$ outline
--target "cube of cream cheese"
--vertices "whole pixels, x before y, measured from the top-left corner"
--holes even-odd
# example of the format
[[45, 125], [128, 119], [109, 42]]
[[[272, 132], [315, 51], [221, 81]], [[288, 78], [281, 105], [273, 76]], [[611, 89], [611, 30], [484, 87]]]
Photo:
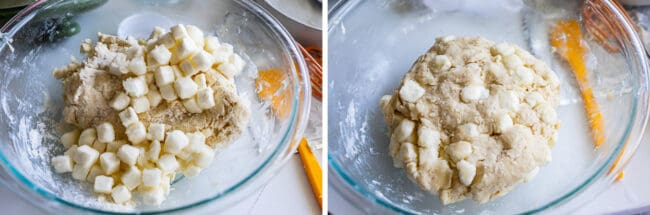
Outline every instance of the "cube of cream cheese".
[[180, 166], [179, 162], [177, 160], [174, 155], [169, 154], [165, 154], [160, 157], [156, 163], [161, 170], [166, 173], [174, 173]]
[[106, 152], [101, 154], [99, 159], [101, 168], [102, 168], [105, 174], [110, 175], [111, 175], [119, 170], [120, 165], [120, 161], [116, 154], [112, 152]]
[[99, 156], [99, 152], [97, 151], [93, 148], [88, 145], [82, 145], [77, 148], [77, 149], [74, 155], [73, 159], [77, 165], [81, 165], [81, 166], [90, 168], [97, 160]]
[[161, 170], [157, 168], [147, 168], [142, 171], [142, 182], [145, 187], [156, 187], [160, 185], [162, 177], [162, 173], [163, 174]]
[[135, 166], [131, 166], [127, 171], [122, 174], [121, 181], [129, 190], [133, 190], [139, 186], [142, 182], [142, 173], [139, 169], [139, 168]]
[[166, 152], [172, 154], [177, 154], [181, 153], [184, 148], [189, 145], [189, 140], [188, 138], [182, 131], [178, 130], [173, 130], [175, 131], [168, 132], [167, 135], [163, 149]]
[[142, 113], [147, 111], [150, 109], [150, 105], [148, 97], [144, 96], [140, 96], [142, 97], [133, 98], [131, 101], [131, 105], [135, 112], [138, 113]]
[[178, 96], [182, 99], [186, 99], [191, 97], [195, 95], [198, 89], [198, 85], [189, 77], [184, 77], [177, 79], [174, 84], [174, 87]]
[[78, 144], [81, 145], [92, 145], [97, 138], [97, 133], [95, 128], [88, 128], [84, 130], [83, 130], [80, 135]]
[[68, 148], [78, 143], [78, 140], [80, 136], [80, 130], [76, 129], [71, 131], [70, 131], [63, 134], [60, 139], [61, 142], [65, 148]]
[[133, 146], [126, 144], [120, 147], [117, 153], [117, 157], [123, 162], [131, 166], [135, 165], [136, 162], [138, 158], [140, 152], [139, 149]]
[[127, 187], [123, 185], [117, 185], [112, 191], [111, 196], [116, 203], [120, 204], [125, 203], [131, 199], [132, 197], [131, 193]]
[[138, 76], [140, 77], [128, 78], [122, 82], [123, 87], [128, 94], [133, 97], [137, 97], [144, 96], [148, 91], [148, 89], [146, 81], [144, 77], [145, 76]]
[[138, 144], [146, 140], [146, 133], [147, 135], [146, 129], [143, 123], [139, 121], [132, 124], [127, 127], [125, 132], [129, 141], [134, 144]]
[[51, 164], [53, 167], [56, 173], [60, 173], [71, 172], [73, 168], [73, 162], [69, 155], [61, 155], [60, 156], [56, 156], [51, 159]]
[[147, 137], [148, 140], [154, 140], [163, 141], [165, 136], [165, 124], [157, 123], [150, 123], [148, 130]]
[[105, 122], [96, 127], [97, 133], [97, 141], [102, 143], [106, 143], [111, 142], [115, 140], [115, 135], [114, 128], [112, 124], [108, 122]]
[[130, 103], [130, 98], [126, 93], [122, 92], [118, 93], [117, 93], [110, 102], [110, 106], [114, 109], [119, 111], [122, 110], [127, 107]]
[[424, 95], [425, 91], [425, 89], [421, 87], [418, 83], [412, 80], [406, 80], [401, 88], [400, 87], [399, 94], [400, 98], [405, 101], [413, 103], [414, 102], [415, 102]]
[[112, 177], [109, 177], [104, 175], [100, 175], [95, 178], [94, 183], [94, 192], [99, 193], [105, 194], [109, 194], [113, 190], [114, 180]]

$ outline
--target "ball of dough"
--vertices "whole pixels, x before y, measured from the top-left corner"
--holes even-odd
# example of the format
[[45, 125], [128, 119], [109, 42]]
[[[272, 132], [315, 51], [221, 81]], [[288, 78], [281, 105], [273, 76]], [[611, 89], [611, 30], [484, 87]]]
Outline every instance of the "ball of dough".
[[549, 67], [526, 51], [514, 45], [505, 43], [498, 44], [479, 37], [437, 38], [435, 45], [426, 53], [418, 58], [393, 94], [384, 96], [380, 101], [386, 122], [391, 130], [390, 152], [396, 167], [405, 167], [408, 176], [422, 188], [439, 196], [443, 204], [450, 204], [470, 197], [481, 204], [506, 194], [518, 184], [527, 181], [539, 168], [551, 160], [551, 149], [559, 125], [556, 111], [559, 95], [559, 79]]

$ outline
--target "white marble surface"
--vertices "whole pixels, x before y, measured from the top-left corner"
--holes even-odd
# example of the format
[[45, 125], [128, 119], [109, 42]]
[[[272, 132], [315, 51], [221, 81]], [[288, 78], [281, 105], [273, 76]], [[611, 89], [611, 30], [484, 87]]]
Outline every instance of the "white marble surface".
[[[222, 212], [219, 214], [232, 215], [263, 214], [320, 214], [320, 208], [317, 203], [312, 194], [310, 186], [302, 168], [300, 157], [296, 154], [291, 158], [283, 169], [264, 187], [228, 210]], [[20, 198], [10, 191], [0, 186], [0, 207], [2, 210], [1, 214], [18, 214], [41, 215], [46, 213]]]
[[[648, 167], [650, 163], [650, 130], [647, 130], [643, 140], [632, 159], [625, 170], [625, 176], [622, 181], [616, 183], [610, 188], [592, 200], [575, 211], [575, 214], [603, 214], [620, 212], [631, 213], [631, 211], [640, 212], [638, 208], [650, 205], [650, 170]], [[358, 210], [339, 195], [333, 189], [329, 189], [329, 212], [335, 215], [343, 214], [347, 215], [362, 214]], [[650, 208], [644, 208], [644, 212], [650, 211]]]

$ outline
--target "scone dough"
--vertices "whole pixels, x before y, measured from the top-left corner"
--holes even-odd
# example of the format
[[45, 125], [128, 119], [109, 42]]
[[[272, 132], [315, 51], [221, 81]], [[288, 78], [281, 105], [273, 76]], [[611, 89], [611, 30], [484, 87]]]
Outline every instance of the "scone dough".
[[391, 95], [384, 96], [380, 103], [391, 134], [389, 150], [396, 167], [404, 167], [409, 177], [422, 188], [439, 196], [443, 204], [455, 203], [469, 197], [480, 203], [485, 203], [507, 193], [517, 185], [534, 177], [540, 167], [551, 160], [551, 148], [555, 141], [559, 124], [556, 111], [559, 94], [559, 79], [549, 67], [526, 51], [514, 45], [504, 43], [498, 44], [479, 37], [446, 37], [437, 39], [435, 45], [424, 55], [420, 56], [403, 79], [399, 88]]
[[[88, 60], [80, 63], [74, 63], [54, 71], [55, 77], [63, 82], [64, 106], [63, 116], [66, 122], [82, 128], [94, 127], [104, 122], [109, 122], [114, 125], [116, 139], [126, 139], [125, 128], [120, 121], [117, 111], [110, 107], [109, 103], [116, 94], [124, 91], [121, 79], [107, 71], [108, 64], [112, 63], [116, 55], [127, 53], [131, 44], [127, 41], [117, 37], [100, 33], [97, 47], [93, 49], [88, 47], [94, 47], [90, 40], [86, 40], [82, 45], [82, 52], [88, 56]], [[237, 93], [233, 79], [217, 73], [206, 73], [208, 84], [213, 90], [216, 106], [199, 113], [189, 113], [179, 100], [164, 102], [148, 111], [137, 115], [147, 128], [150, 123], [161, 123], [169, 126], [167, 130], [180, 130], [186, 132], [203, 132], [207, 137], [206, 143], [213, 147], [220, 143], [229, 142], [239, 136], [248, 123], [250, 112]], [[155, 88], [152, 84], [149, 88]]]

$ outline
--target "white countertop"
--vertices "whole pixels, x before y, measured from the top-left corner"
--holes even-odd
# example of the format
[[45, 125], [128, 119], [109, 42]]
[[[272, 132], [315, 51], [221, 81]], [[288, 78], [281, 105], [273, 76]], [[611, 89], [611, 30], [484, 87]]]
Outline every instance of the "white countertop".
[[[639, 213], [638, 208], [650, 205], [650, 169], [647, 168], [650, 163], [650, 135], [650, 130], [647, 130], [644, 135], [643, 143], [641, 143], [634, 156], [626, 168], [624, 178], [620, 181], [585, 205], [578, 209], [574, 214], [599, 214], [626, 211], [625, 214], [634, 212]], [[351, 205], [331, 188], [328, 191], [329, 197], [329, 211], [334, 215], [344, 214], [348, 215], [355, 214], [361, 214], [361, 212]], [[645, 208], [644, 212], [650, 211], [650, 208]]]
[[[320, 208], [313, 195], [310, 186], [302, 168], [302, 164], [300, 160], [299, 155], [295, 154], [272, 180], [265, 186], [250, 196], [231, 208], [221, 213], [227, 215], [267, 214], [320, 214]], [[21, 214], [38, 215], [46, 213], [20, 198], [12, 192], [3, 187], [0, 187], [0, 208], [2, 208], [1, 214]]]

